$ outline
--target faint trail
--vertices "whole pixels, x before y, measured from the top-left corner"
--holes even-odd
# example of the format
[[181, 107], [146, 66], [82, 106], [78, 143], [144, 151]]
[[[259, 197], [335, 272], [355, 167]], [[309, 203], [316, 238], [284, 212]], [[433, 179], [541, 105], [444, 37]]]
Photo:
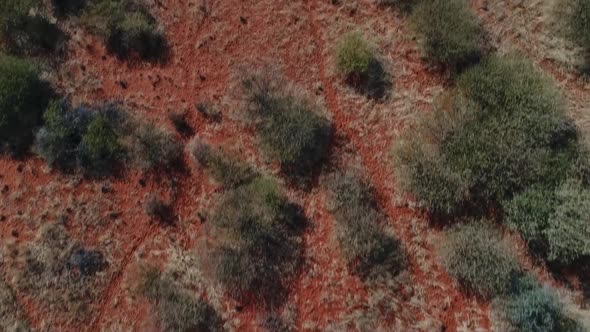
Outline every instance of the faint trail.
[[104, 298], [100, 306], [99, 313], [92, 321], [91, 331], [99, 331], [105, 312], [115, 296], [121, 288], [121, 284], [125, 272], [133, 257], [137, 251], [145, 241], [154, 237], [161, 228], [159, 224], [153, 223], [139, 239], [135, 243], [129, 252], [124, 258], [121, 263], [121, 266], [119, 270], [112, 279], [107, 289], [106, 289]]
[[[454, 281], [441, 266], [435, 262], [436, 252], [425, 240], [416, 243], [416, 239], [427, 239], [428, 232], [428, 222], [424, 216], [416, 215], [415, 211], [405, 207], [396, 207], [391, 203], [395, 194], [392, 189], [387, 188], [381, 179], [387, 178], [385, 170], [381, 167], [383, 163], [375, 157], [374, 151], [364, 149], [362, 142], [370, 137], [361, 137], [357, 131], [349, 125], [352, 118], [340, 108], [336, 91], [326, 69], [326, 60], [323, 53], [326, 47], [315, 13], [318, 2], [313, 0], [306, 0], [307, 8], [310, 19], [310, 27], [315, 41], [318, 46], [311, 63], [318, 63], [320, 76], [325, 92], [327, 106], [333, 117], [335, 127], [350, 140], [361, 157], [370, 179], [375, 188], [379, 204], [392, 222], [397, 233], [407, 249], [417, 245], [427, 252], [425, 259], [429, 260], [429, 270], [424, 270], [413, 253], [409, 253], [409, 268], [412, 272], [414, 284], [418, 284], [425, 290], [424, 294], [427, 305], [424, 312], [418, 308], [412, 307], [412, 312], [417, 319], [433, 317], [438, 318], [444, 323], [444, 331], [456, 331], [458, 327], [457, 314], [461, 313], [461, 309], [468, 308], [472, 305], [466, 302], [463, 294], [455, 288]], [[423, 227], [416, 229], [403, 216], [416, 217]], [[453, 299], [449, 307], [441, 311], [441, 302], [448, 298]], [[480, 320], [485, 327], [490, 327], [489, 315], [484, 315]], [[444, 284], [444, 288], [437, 287], [433, 282], [428, 282], [434, 277], [438, 278], [435, 282]], [[489, 310], [486, 305], [480, 305], [481, 311], [485, 313]]]

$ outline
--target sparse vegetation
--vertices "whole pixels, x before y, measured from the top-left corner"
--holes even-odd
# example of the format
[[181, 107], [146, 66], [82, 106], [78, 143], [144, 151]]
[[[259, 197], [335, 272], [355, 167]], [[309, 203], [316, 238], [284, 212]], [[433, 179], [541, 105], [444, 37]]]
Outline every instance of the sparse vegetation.
[[97, 302], [101, 295], [105, 285], [105, 278], [104, 271], [109, 264], [99, 251], [92, 250], [85, 248], [75, 240], [71, 239], [63, 225], [54, 223], [44, 225], [38, 238], [24, 247], [11, 249], [11, 257], [4, 257], [14, 273], [15, 286], [18, 291], [35, 297], [44, 307], [51, 307], [52, 311], [62, 313], [68, 320], [79, 323], [84, 322], [92, 312], [92, 308]]
[[395, 276], [405, 269], [406, 261], [406, 253], [400, 241], [392, 235], [385, 232], [386, 217], [379, 209], [372, 188], [365, 182], [351, 174], [340, 174], [333, 177], [331, 181], [332, 193], [331, 205], [336, 222], [336, 234], [346, 262], [352, 272], [365, 278], [372, 278], [386, 275]]
[[140, 282], [140, 291], [153, 303], [155, 311], [159, 317], [162, 323], [162, 327], [164, 331], [189, 331], [210, 332], [223, 331], [221, 318], [213, 308], [203, 300], [187, 291], [178, 287], [158, 270], [153, 267], [147, 267], [143, 269], [142, 279]]
[[253, 180], [257, 175], [255, 171], [248, 165], [224, 152], [222, 148], [215, 148], [202, 141], [199, 137], [195, 137], [189, 144], [188, 148], [192, 158], [196, 162], [202, 167], [206, 169], [216, 181], [220, 182], [225, 188], [233, 188]]
[[470, 11], [467, 0], [433, 0], [431, 1], [420, 1], [413, 10], [412, 22], [422, 41], [422, 45], [425, 54], [433, 63], [445, 66], [454, 71], [458, 70], [477, 61], [483, 53], [482, 43], [483, 39], [482, 29], [476, 15]]
[[410, 12], [411, 10], [420, 0], [375, 0], [378, 5], [385, 6], [389, 6], [397, 8], [405, 12]]
[[296, 175], [303, 175], [307, 173], [323, 159], [332, 138], [332, 125], [327, 119], [317, 113], [316, 107], [307, 99], [290, 93], [285, 87], [285, 83], [278, 74], [270, 70], [264, 70], [259, 72], [247, 73], [241, 80], [244, 96], [248, 105], [250, 113], [256, 122], [258, 134], [266, 152], [272, 159], [280, 163], [286, 173]]
[[258, 178], [247, 184], [226, 192], [212, 218], [212, 222], [219, 234], [219, 243], [213, 254], [216, 277], [225, 287], [229, 294], [239, 299], [254, 298], [268, 305], [281, 303], [285, 298], [290, 284], [302, 264], [302, 243], [301, 234], [306, 222], [301, 207], [287, 201], [271, 179]]
[[500, 232], [488, 223], [483, 221], [456, 225], [446, 232], [446, 238], [441, 247], [441, 254], [443, 263], [451, 275], [456, 278], [466, 291], [475, 295], [488, 298], [506, 294], [510, 289], [512, 280], [521, 273], [520, 268], [513, 249], [503, 240]]
[[0, 149], [17, 154], [25, 152], [33, 139], [34, 131], [41, 123], [42, 114], [51, 96], [51, 91], [47, 83], [40, 79], [37, 69], [27, 61], [0, 54]]

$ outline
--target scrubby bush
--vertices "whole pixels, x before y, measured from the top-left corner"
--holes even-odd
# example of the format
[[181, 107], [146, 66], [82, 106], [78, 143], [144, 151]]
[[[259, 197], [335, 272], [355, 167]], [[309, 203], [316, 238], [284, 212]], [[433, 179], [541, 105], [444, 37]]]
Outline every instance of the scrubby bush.
[[210, 332], [223, 331], [222, 326], [222, 320], [214, 308], [200, 298], [193, 295], [188, 291], [180, 288], [154, 267], [148, 267], [144, 269], [140, 283], [140, 291], [154, 304], [156, 312], [162, 323], [163, 331], [189, 331]]
[[484, 298], [489, 298], [508, 293], [513, 278], [520, 273], [520, 268], [513, 249], [502, 238], [501, 233], [487, 222], [472, 222], [454, 226], [446, 232], [446, 239], [441, 246], [441, 256], [444, 265], [450, 274], [457, 279], [463, 288], [468, 292]]
[[108, 49], [120, 58], [125, 59], [135, 56], [147, 61], [166, 61], [169, 49], [166, 37], [158, 27], [155, 19], [151, 16], [146, 8], [137, 2], [125, 0], [100, 0], [89, 3], [82, 16], [82, 23], [93, 32], [105, 38]]
[[531, 276], [516, 279], [512, 294], [505, 300], [501, 301], [503, 311], [506, 318], [510, 324], [516, 331], [523, 332], [582, 332], [581, 327], [564, 312], [563, 305], [553, 290], [547, 286], [543, 286]]
[[124, 152], [117, 133], [112, 122], [103, 114], [98, 114], [89, 124], [87, 130], [82, 137], [80, 148], [80, 161], [81, 165], [88, 174], [95, 175], [102, 175], [111, 173], [117, 165], [123, 160]]
[[49, 22], [47, 18], [37, 13], [33, 15], [30, 11], [41, 8], [42, 3], [37, 0], [4, 0], [0, 5], [0, 41], [3, 42], [6, 48], [10, 53], [35, 56], [56, 51], [61, 48], [65, 40], [65, 34], [54, 24]]
[[254, 298], [267, 305], [279, 304], [284, 299], [289, 285], [301, 266], [303, 245], [301, 235], [305, 225], [305, 219], [301, 208], [288, 201], [280, 192], [272, 180], [261, 178], [257, 178], [248, 184], [226, 192], [211, 220], [219, 235], [219, 243], [213, 254], [216, 277], [231, 295], [239, 299]]
[[426, 55], [432, 62], [446, 66], [452, 70], [456, 70], [477, 61], [482, 56], [482, 29], [476, 15], [470, 11], [467, 0], [433, 0], [431, 1], [421, 1], [415, 8], [412, 16], [413, 24], [422, 40], [422, 46]]
[[183, 148], [181, 143], [175, 138], [173, 133], [160, 127], [156, 127], [152, 122], [145, 124], [138, 124], [130, 140], [131, 147], [130, 148], [134, 162], [139, 168], [145, 171], [160, 169], [165, 170], [173, 167], [177, 165], [182, 161], [183, 153]]
[[[437, 212], [458, 213], [466, 203], [484, 210], [495, 203], [507, 199], [533, 185], [548, 187], [554, 187], [578, 172], [578, 163], [582, 154], [575, 125], [565, 117], [563, 107], [555, 87], [526, 61], [512, 57], [493, 57], [467, 71], [458, 78], [459, 89], [449, 101], [443, 101], [433, 116], [419, 125], [416, 131], [418, 135], [402, 140], [397, 163], [408, 179], [404, 181], [410, 190]], [[429, 193], [429, 186], [436, 189]]]
[[51, 91], [47, 83], [41, 80], [35, 67], [27, 61], [8, 56], [0, 55], [0, 148], [15, 153], [22, 153], [32, 141], [34, 129], [40, 125], [42, 114], [47, 105], [51, 95]]
[[168, 224], [172, 224], [174, 221], [174, 212], [172, 206], [168, 203], [156, 196], [152, 195], [146, 200], [145, 207], [146, 214], [152, 218], [162, 223]]
[[337, 174], [331, 181], [331, 209], [336, 220], [336, 230], [337, 238], [346, 262], [350, 269], [356, 274], [366, 278], [388, 275], [395, 276], [405, 269], [406, 263], [406, 256], [404, 248], [398, 239], [384, 231], [386, 218], [380, 210], [375, 200], [372, 188], [364, 181], [350, 174]]
[[341, 39], [336, 50], [336, 63], [338, 71], [342, 74], [346, 76], [354, 75], [359, 77], [368, 74], [369, 68], [372, 62], [377, 60], [376, 59], [374, 47], [370, 45], [363, 33], [359, 31], [356, 31], [345, 34]]
[[234, 188], [250, 181], [257, 176], [256, 172], [248, 165], [236, 158], [231, 156], [224, 152], [222, 148], [216, 148], [212, 147], [196, 136], [189, 144], [188, 148], [190, 154], [194, 161], [207, 170], [215, 180], [219, 182], [226, 188]]
[[246, 74], [241, 81], [243, 92], [251, 114], [257, 123], [257, 130], [265, 151], [273, 159], [279, 162], [285, 171], [294, 175], [303, 175], [319, 163], [324, 157], [332, 138], [332, 126], [330, 121], [317, 113], [313, 104], [305, 98], [296, 96], [284, 88], [284, 81], [274, 73], [266, 70], [259, 72]]
[[114, 23], [109, 34], [107, 42], [108, 49], [119, 57], [125, 59], [129, 58], [131, 55], [136, 54], [142, 59], [152, 61], [161, 61], [165, 60], [168, 54], [168, 44], [164, 33], [157, 28], [155, 21], [152, 17], [142, 12], [126, 13], [122, 21]]

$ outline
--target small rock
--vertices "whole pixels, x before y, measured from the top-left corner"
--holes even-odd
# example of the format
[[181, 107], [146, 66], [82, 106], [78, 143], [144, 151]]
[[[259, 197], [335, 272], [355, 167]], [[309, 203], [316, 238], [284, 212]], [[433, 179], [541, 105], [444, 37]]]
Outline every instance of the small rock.
[[6, 216], [2, 215], [0, 215], [0, 222], [3, 222], [7, 220]]
[[242, 16], [240, 16], [240, 22], [243, 24], [247, 24], [247, 19]]
[[22, 173], [24, 169], [24, 165], [23, 164], [19, 164], [17, 167], [17, 171], [20, 173]]
[[9, 191], [9, 187], [8, 185], [4, 185], [2, 188], [1, 193], [4, 194], [8, 192]]
[[127, 89], [128, 87], [128, 83], [124, 80], [123, 80], [119, 82], [120, 85], [123, 89]]
[[13, 231], [12, 229], [11, 235], [14, 237], [19, 237], [19, 233], [18, 231], [14, 229]]
[[139, 180], [139, 184], [143, 187], [146, 187], [147, 184], [145, 178], [144, 180], [143, 178]]

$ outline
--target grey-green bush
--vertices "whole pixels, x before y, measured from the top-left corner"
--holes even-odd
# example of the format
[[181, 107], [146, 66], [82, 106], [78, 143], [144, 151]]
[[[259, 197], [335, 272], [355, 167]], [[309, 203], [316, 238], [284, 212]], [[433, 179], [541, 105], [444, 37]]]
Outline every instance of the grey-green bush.
[[430, 1], [422, 1], [413, 9], [412, 21], [416, 31], [420, 35], [422, 46], [427, 57], [434, 63], [446, 66], [452, 70], [456, 70], [477, 61], [482, 56], [482, 29], [475, 13], [471, 12], [466, 0], [432, 0]]
[[336, 232], [338, 241], [345, 260], [352, 272], [364, 278], [372, 278], [382, 276], [395, 276], [405, 269], [407, 261], [405, 249], [399, 240], [394, 236], [385, 232], [386, 217], [380, 210], [375, 199], [373, 190], [366, 182], [351, 174], [336, 174], [331, 180], [331, 209], [336, 220]]
[[145, 123], [143, 124], [138, 124], [136, 129], [130, 139], [130, 148], [133, 160], [137, 167], [145, 171], [156, 170], [168, 170], [180, 164], [183, 156], [183, 149], [182, 144], [178, 141], [173, 133], [163, 128], [157, 126], [153, 123]]
[[587, 51], [590, 51], [590, 3], [586, 0], [570, 0], [564, 3], [571, 5], [571, 10], [565, 19], [569, 38], [579, 46], [583, 48]]
[[518, 262], [513, 248], [509, 246], [507, 242], [502, 239], [502, 234], [488, 222], [482, 221], [473, 221], [469, 223], [455, 225], [446, 232], [446, 238], [440, 248], [442, 261], [449, 273], [458, 280], [462, 287], [469, 293], [485, 298], [491, 298], [505, 294], [509, 291], [513, 278], [520, 273], [521, 269]]

